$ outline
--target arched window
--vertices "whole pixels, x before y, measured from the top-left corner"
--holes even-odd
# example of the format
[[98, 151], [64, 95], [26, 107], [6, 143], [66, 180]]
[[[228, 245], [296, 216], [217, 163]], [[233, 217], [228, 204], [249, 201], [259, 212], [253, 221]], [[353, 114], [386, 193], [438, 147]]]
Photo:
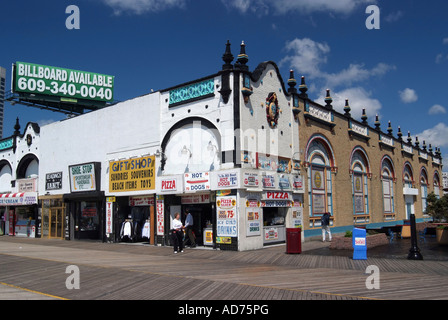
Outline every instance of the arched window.
[[368, 175], [370, 175], [370, 165], [367, 156], [365, 152], [362, 148], [358, 147], [352, 151], [350, 163], [351, 163], [350, 173], [352, 178], [352, 189], [353, 203], [354, 223], [368, 223], [370, 219], [369, 216], [369, 208], [368, 197], [369, 193], [368, 186]]
[[412, 168], [409, 162], [406, 162], [404, 167], [403, 174], [403, 181], [404, 187], [409, 188], [413, 188], [414, 182], [413, 173]]
[[383, 198], [383, 208], [384, 216], [385, 220], [391, 220], [395, 219], [394, 208], [394, 188], [393, 183], [395, 179], [395, 172], [394, 167], [392, 161], [389, 157], [385, 156], [382, 161], [381, 169], [381, 173]]
[[420, 176], [421, 195], [422, 199], [422, 212], [425, 213], [426, 213], [427, 202], [428, 188], [428, 178], [426, 168], [422, 167], [421, 169]]
[[439, 175], [437, 171], [435, 171], [434, 174], [434, 192], [438, 200], [440, 197], [440, 180]]
[[320, 222], [319, 218], [324, 212], [328, 212], [333, 216], [332, 178], [331, 173], [333, 168], [335, 168], [332, 148], [326, 138], [320, 135], [314, 135], [307, 144], [306, 159], [309, 164], [308, 173], [309, 196], [310, 210], [310, 227], [316, 227], [320, 225], [316, 224], [315, 226], [314, 222]]

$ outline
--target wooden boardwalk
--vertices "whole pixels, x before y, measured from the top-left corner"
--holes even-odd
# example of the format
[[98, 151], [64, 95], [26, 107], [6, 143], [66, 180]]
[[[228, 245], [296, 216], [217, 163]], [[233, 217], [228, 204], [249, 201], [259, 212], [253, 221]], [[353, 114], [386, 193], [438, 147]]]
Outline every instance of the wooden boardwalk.
[[[347, 257], [314, 255], [310, 254], [286, 255], [284, 246], [246, 252], [234, 252], [193, 249], [174, 255], [171, 247], [164, 247], [86, 242], [0, 237], [0, 299], [6, 299], [11, 295], [22, 291], [24, 299], [40, 297], [44, 299], [105, 300], [250, 300], [313, 300], [392, 299], [400, 300], [419, 299], [448, 299], [448, 261], [412, 261], [404, 259], [383, 259], [353, 260]], [[77, 265], [80, 270], [80, 290], [67, 290], [65, 283], [68, 276], [65, 272], [68, 265]], [[380, 271], [380, 289], [366, 289], [366, 281], [368, 276], [365, 272], [368, 265], [376, 265]]]

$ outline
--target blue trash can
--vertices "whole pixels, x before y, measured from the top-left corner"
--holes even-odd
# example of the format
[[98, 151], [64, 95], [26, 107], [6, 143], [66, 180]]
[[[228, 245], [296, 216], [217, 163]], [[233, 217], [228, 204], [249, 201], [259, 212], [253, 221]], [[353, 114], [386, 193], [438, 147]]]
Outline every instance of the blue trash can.
[[361, 228], [354, 228], [352, 234], [352, 245], [354, 250], [353, 253], [353, 259], [356, 260], [366, 260], [367, 258], [367, 251], [366, 234], [366, 230]]

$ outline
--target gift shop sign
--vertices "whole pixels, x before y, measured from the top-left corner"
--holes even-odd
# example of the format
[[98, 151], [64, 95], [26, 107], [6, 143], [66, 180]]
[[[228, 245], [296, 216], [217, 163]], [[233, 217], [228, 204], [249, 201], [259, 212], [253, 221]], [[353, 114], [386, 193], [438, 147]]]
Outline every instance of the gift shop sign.
[[209, 191], [210, 191], [210, 177], [209, 172], [201, 172], [199, 173], [185, 173], [184, 178], [184, 182], [185, 192]]

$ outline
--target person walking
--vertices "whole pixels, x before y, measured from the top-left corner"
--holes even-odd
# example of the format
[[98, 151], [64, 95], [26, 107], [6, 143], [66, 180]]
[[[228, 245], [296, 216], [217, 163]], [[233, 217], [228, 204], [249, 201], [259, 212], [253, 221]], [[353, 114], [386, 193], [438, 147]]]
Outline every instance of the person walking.
[[178, 251], [183, 252], [183, 231], [184, 227], [181, 221], [180, 220], [180, 214], [175, 212], [175, 216], [173, 221], [172, 224], [173, 229], [171, 231], [171, 238], [173, 243], [174, 249], [174, 253], [177, 255]]
[[330, 227], [330, 214], [327, 212], [326, 212], [322, 215], [321, 219], [322, 235], [322, 241], [325, 242], [326, 237], [326, 233], [328, 233], [329, 239], [329, 241], [332, 241], [332, 237]]
[[191, 213], [187, 210], [186, 209], [186, 213], [187, 215], [185, 221], [185, 225], [186, 235], [183, 245], [185, 247], [187, 241], [190, 240], [190, 247], [192, 248], [196, 247], [195, 238], [195, 236], [193, 232], [193, 217]]

